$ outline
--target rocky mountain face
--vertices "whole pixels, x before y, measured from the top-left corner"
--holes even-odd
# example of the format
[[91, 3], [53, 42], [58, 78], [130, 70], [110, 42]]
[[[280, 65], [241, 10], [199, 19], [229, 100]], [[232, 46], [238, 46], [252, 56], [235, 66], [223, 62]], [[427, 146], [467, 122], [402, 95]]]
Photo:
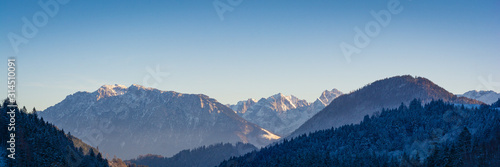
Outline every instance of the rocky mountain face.
[[446, 102], [461, 104], [482, 104], [482, 102], [464, 97], [459, 97], [447, 91], [425, 78], [406, 75], [404, 76], [398, 76], [376, 81], [357, 90], [351, 93], [343, 95], [335, 99], [326, 107], [308, 120], [288, 137], [294, 137], [306, 133], [324, 129], [328, 129], [333, 127], [337, 127], [348, 124], [359, 123], [365, 115], [372, 115], [375, 111], [379, 111], [383, 108], [393, 108], [397, 107], [402, 103], [407, 104], [413, 99], [420, 99], [424, 104], [434, 99], [442, 99]]
[[485, 103], [487, 104], [491, 104], [495, 102], [499, 99], [500, 99], [500, 93], [497, 93], [493, 91], [481, 91], [471, 90], [473, 91], [469, 91], [461, 95], [457, 95], [457, 96], [471, 98], [469, 99], [474, 99]]
[[137, 85], [133, 85], [128, 88], [122, 85], [105, 85], [94, 92], [78, 92], [68, 96], [61, 102], [39, 113], [41, 117], [95, 147], [99, 147], [100, 150], [111, 155], [115, 155], [123, 159], [128, 159], [147, 154], [157, 154], [165, 156], [170, 156], [184, 149], [194, 148], [200, 146], [223, 142], [235, 143], [237, 142], [250, 143], [258, 147], [267, 145], [280, 137], [259, 126], [249, 122], [242, 118], [228, 107], [205, 95], [197, 94], [184, 94], [172, 91], [162, 91]]
[[312, 103], [310, 103], [305, 100], [300, 99], [294, 96], [286, 96], [280, 93], [267, 98], [263, 98], [259, 100], [249, 99], [245, 101], [241, 101], [234, 105], [229, 105], [229, 107], [235, 111], [239, 115], [245, 119], [273, 132], [283, 136], [289, 134], [299, 127], [302, 124], [326, 106], [334, 99], [343, 93], [335, 89], [330, 91], [326, 90]]

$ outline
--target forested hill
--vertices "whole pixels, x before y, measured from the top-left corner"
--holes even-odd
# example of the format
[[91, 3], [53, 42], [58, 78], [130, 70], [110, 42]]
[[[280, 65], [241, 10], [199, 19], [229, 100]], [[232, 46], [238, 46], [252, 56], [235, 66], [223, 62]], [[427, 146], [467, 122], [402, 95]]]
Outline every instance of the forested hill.
[[291, 138], [314, 131], [328, 129], [332, 127], [338, 127], [349, 124], [357, 124], [362, 121], [365, 115], [370, 115], [385, 108], [396, 108], [402, 103], [407, 104], [414, 99], [419, 99], [426, 103], [430, 102], [434, 99], [442, 99], [443, 101], [458, 104], [470, 104], [479, 105], [484, 103], [479, 101], [463, 97], [459, 97], [453, 94], [426, 78], [420, 77], [414, 77], [407, 74], [402, 76], [396, 76], [375, 81], [353, 92], [341, 96], [335, 99], [326, 107], [304, 123], [290, 135], [286, 138]]
[[[108, 163], [96, 149], [89, 146], [70, 135], [65, 134], [65, 132], [46, 122], [42, 119], [37, 118], [36, 112], [31, 114], [27, 113], [25, 108], [21, 109], [8, 107], [8, 101], [4, 101], [3, 105], [0, 108], [0, 146], [2, 149], [0, 152], [3, 160], [0, 162], [0, 166], [37, 166], [41, 167], [50, 166], [87, 166], [106, 167]], [[11, 120], [10, 114], [6, 113], [11, 110], [15, 110], [15, 159], [7, 158], [7, 155], [12, 153], [6, 149], [11, 146], [7, 141], [11, 140], [10, 133], [8, 126]]]
[[370, 117], [366, 116], [360, 124], [352, 125], [345, 125], [338, 128], [323, 130], [293, 138], [248, 154], [222, 162], [219, 166], [402, 166], [500, 166], [500, 113], [498, 109], [487, 105], [482, 105], [478, 108], [467, 108], [448, 103], [441, 100], [430, 102], [422, 107], [420, 100], [412, 100], [408, 106], [402, 105], [395, 109], [384, 109]]
[[256, 147], [251, 144], [246, 143], [246, 144], [239, 142], [234, 145], [229, 143], [220, 143], [212, 145], [199, 147], [191, 150], [187, 149], [180, 152], [171, 157], [164, 157], [157, 155], [148, 155], [140, 156], [136, 159], [125, 161], [129, 164], [134, 163], [138, 165], [146, 165], [150, 167], [159, 167], [170, 166], [175, 167], [179, 166], [180, 167], [184, 166], [189, 167], [212, 167], [218, 165], [222, 161], [231, 157], [244, 155], [244, 154], [257, 149]]

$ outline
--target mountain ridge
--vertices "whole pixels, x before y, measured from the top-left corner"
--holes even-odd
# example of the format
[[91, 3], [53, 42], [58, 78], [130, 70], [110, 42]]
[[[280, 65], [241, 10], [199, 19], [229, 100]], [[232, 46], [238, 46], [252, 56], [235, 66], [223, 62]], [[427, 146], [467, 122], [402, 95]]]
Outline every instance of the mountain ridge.
[[458, 94], [457, 96], [461, 97], [465, 97], [481, 101], [487, 104], [491, 104], [495, 102], [499, 99], [500, 99], [500, 93], [490, 90], [488, 91], [482, 91], [484, 90], [479, 91], [475, 90], [471, 90], [471, 91], [466, 92], [463, 94]]
[[240, 117], [229, 108], [216, 100], [202, 94], [185, 94], [172, 91], [164, 91], [133, 84], [126, 89], [122, 86], [116, 85], [104, 85], [94, 92], [77, 92], [67, 96], [64, 100], [40, 113], [43, 118], [62, 128], [66, 129], [76, 136], [93, 146], [99, 146], [103, 151], [114, 154], [123, 159], [134, 158], [142, 154], [157, 154], [169, 156], [182, 150], [221, 142], [235, 143], [240, 142], [253, 144], [259, 147], [264, 146], [281, 137]]
[[240, 101], [233, 105], [227, 105], [239, 115], [245, 119], [280, 135], [287, 135], [297, 128], [308, 119], [325, 107], [335, 98], [343, 94], [343, 93], [335, 89], [323, 91], [319, 97], [313, 102], [307, 102], [306, 100], [300, 99], [292, 95], [286, 95], [279, 93], [270, 96], [266, 98], [262, 98], [259, 100], [249, 99], [245, 101]]

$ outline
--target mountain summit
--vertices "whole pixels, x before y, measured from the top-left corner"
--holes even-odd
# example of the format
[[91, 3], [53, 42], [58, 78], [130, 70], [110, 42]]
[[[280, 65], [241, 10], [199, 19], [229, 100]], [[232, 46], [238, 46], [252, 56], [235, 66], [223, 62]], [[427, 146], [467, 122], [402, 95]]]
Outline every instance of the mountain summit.
[[321, 95], [315, 102], [317, 101], [322, 103], [325, 107], [326, 106], [333, 100], [339, 96], [343, 94], [343, 93], [336, 89], [332, 89], [331, 91], [325, 90]]
[[403, 76], [397, 76], [376, 81], [363, 87], [353, 92], [339, 97], [332, 101], [330, 104], [307, 121], [291, 134], [290, 137], [297, 136], [306, 133], [324, 129], [328, 129], [334, 127], [338, 127], [347, 124], [359, 123], [365, 115], [372, 115], [375, 111], [379, 111], [383, 108], [393, 108], [397, 107], [402, 103], [407, 104], [413, 99], [420, 99], [424, 103], [430, 102], [433, 99], [441, 99], [447, 102], [462, 104], [482, 104], [482, 102], [463, 97], [458, 97], [435, 84], [426, 78], [405, 75]]
[[172, 91], [162, 91], [137, 85], [133, 85], [128, 88], [122, 85], [104, 85], [94, 92], [78, 92], [68, 96], [61, 102], [38, 114], [44, 119], [80, 138], [95, 147], [99, 146], [101, 151], [127, 159], [133, 158], [143, 154], [159, 154], [165, 156], [170, 156], [184, 149], [188, 149], [200, 146], [224, 142], [236, 143], [237, 142], [250, 143], [259, 147], [267, 145], [280, 137], [259, 126], [244, 120], [228, 107], [205, 95], [199, 94], [184, 94]]
[[128, 88], [127, 87], [123, 85], [116, 84], [114, 85], [104, 85], [100, 88], [97, 91], [97, 92], [99, 95], [97, 98], [97, 100], [108, 97], [122, 95], [126, 92]]
[[292, 95], [286, 96], [280, 93], [274, 95], [267, 98], [262, 98], [257, 101], [253, 99], [249, 99], [245, 101], [241, 101], [234, 105], [229, 105], [236, 113], [245, 119], [280, 135], [288, 135], [296, 129], [302, 124], [326, 106], [334, 99], [343, 94], [336, 89], [330, 90], [325, 90], [315, 102], [309, 103], [305, 100], [300, 99]]

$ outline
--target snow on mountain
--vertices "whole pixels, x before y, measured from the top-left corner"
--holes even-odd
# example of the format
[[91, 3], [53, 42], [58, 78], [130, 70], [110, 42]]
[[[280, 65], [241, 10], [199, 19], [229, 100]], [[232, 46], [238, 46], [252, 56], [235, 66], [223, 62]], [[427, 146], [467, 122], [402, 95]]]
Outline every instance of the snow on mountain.
[[252, 106], [256, 103], [257, 103], [257, 100], [253, 99], [249, 99], [246, 101], [240, 101], [236, 103], [238, 104], [234, 105], [226, 105], [229, 107], [234, 111], [239, 111], [240, 113], [244, 113]]
[[480, 101], [481, 101], [487, 104], [491, 104], [495, 102], [499, 99], [500, 99], [500, 94], [490, 90], [491, 91], [479, 91], [473, 90], [467, 92], [462, 95], [457, 95], [457, 96], [470, 98], [473, 99]]
[[172, 91], [163, 91], [134, 84], [128, 88], [122, 85], [105, 85], [94, 92], [77, 92], [68, 96], [61, 102], [38, 113], [43, 119], [52, 123], [95, 147], [99, 146], [100, 150], [111, 155], [116, 155], [121, 158], [129, 159], [146, 154], [157, 154], [165, 156], [170, 156], [182, 150], [194, 148], [200, 146], [223, 142], [237, 143], [236, 142], [250, 143], [258, 147], [264, 146], [274, 141], [280, 137], [258, 126], [243, 119], [228, 107], [205, 95], [197, 94], [185, 94]]
[[317, 100], [318, 101], [319, 101], [325, 106], [326, 106], [334, 99], [339, 96], [343, 94], [343, 93], [336, 89], [334, 89], [330, 91], [326, 90], [325, 90]]
[[126, 92], [128, 88], [127, 87], [123, 85], [116, 84], [114, 85], [104, 85], [100, 88], [97, 91], [98, 95], [97, 100], [104, 98], [109, 97], [115, 96], [122, 95]]
[[305, 100], [300, 99], [292, 95], [286, 96], [280, 93], [274, 95], [267, 98], [262, 98], [259, 100], [249, 99], [245, 101], [241, 101], [234, 105], [227, 105], [245, 119], [273, 132], [279, 135], [286, 135], [290, 133], [300, 126], [303, 123], [326, 106], [334, 99], [343, 93], [334, 88], [332, 91], [326, 90], [313, 103], [309, 103]]

